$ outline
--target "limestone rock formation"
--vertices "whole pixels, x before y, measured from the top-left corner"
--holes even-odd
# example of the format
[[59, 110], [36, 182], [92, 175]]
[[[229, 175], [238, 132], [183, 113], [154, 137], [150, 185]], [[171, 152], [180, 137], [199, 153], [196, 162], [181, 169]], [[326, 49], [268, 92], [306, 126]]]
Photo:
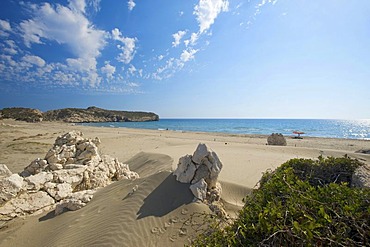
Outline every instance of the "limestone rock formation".
[[266, 144], [271, 145], [286, 146], [287, 144], [285, 137], [280, 133], [273, 133], [268, 137], [267, 142], [268, 143]]
[[40, 110], [36, 109], [18, 107], [15, 107], [11, 108], [3, 108], [0, 112], [0, 119], [12, 118], [13, 119], [21, 121], [32, 122], [39, 122], [43, 120], [43, 114]]
[[370, 154], [370, 149], [362, 149], [355, 152], [356, 153], [369, 154]]
[[75, 210], [82, 207], [91, 200], [93, 193], [97, 188], [106, 186], [113, 181], [124, 179], [135, 179], [139, 177], [137, 173], [130, 170], [128, 165], [120, 162], [116, 159], [106, 155], [101, 156], [97, 146], [100, 142], [99, 138], [91, 139], [86, 139], [81, 132], [72, 131], [58, 137], [55, 141], [53, 147], [49, 150], [44, 159], [37, 158], [19, 174], [11, 174], [10, 170], [4, 165], [0, 165], [0, 220], [6, 220], [17, 216], [31, 214], [44, 209], [49, 209], [56, 206], [56, 215], [64, 212], [65, 208], [69, 210]]
[[0, 119], [11, 118], [17, 120], [30, 122], [51, 121], [60, 121], [73, 123], [96, 122], [129, 122], [133, 121], [137, 122], [148, 121], [158, 121], [160, 117], [156, 114], [151, 112], [138, 112], [124, 111], [108, 110], [95, 107], [88, 107], [87, 109], [73, 108], [67, 108], [55, 110], [51, 110], [44, 113], [37, 109], [15, 107], [13, 108], [6, 108], [0, 109]]
[[226, 214], [222, 208], [222, 204], [220, 203], [222, 188], [221, 190], [221, 185], [217, 180], [223, 166], [216, 153], [209, 148], [204, 144], [200, 143], [195, 151], [192, 155], [186, 155], [180, 158], [177, 168], [173, 173], [176, 177], [177, 181], [190, 184], [189, 188], [196, 199], [208, 204], [211, 209], [218, 214], [225, 216]]

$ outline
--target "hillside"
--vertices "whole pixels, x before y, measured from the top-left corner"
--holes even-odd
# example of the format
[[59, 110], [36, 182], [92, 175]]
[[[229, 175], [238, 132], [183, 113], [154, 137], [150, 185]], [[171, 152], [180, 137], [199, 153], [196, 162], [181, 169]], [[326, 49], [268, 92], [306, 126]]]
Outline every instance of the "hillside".
[[36, 109], [24, 108], [5, 108], [0, 111], [0, 118], [10, 118], [22, 121], [32, 122], [47, 121], [60, 121], [72, 123], [95, 122], [133, 122], [154, 121], [158, 121], [159, 118], [157, 114], [149, 112], [135, 112], [125, 111], [107, 110], [95, 107], [88, 107], [87, 109], [75, 108], [67, 108], [55, 110], [51, 110], [44, 113]]

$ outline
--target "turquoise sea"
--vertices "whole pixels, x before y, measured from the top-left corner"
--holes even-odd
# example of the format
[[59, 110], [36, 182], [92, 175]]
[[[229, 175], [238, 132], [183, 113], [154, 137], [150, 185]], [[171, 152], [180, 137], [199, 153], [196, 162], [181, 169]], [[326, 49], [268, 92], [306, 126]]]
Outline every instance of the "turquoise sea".
[[294, 136], [293, 131], [302, 131], [306, 133], [301, 136], [319, 137], [361, 139], [370, 140], [370, 119], [366, 120], [333, 120], [311, 119], [160, 119], [159, 121], [147, 122], [119, 122], [97, 123], [85, 123], [82, 125], [111, 127], [122, 128], [133, 128], [159, 130], [185, 131], [200, 132], [216, 132], [232, 134], [258, 134], [269, 135], [272, 133], [281, 133], [288, 136]]

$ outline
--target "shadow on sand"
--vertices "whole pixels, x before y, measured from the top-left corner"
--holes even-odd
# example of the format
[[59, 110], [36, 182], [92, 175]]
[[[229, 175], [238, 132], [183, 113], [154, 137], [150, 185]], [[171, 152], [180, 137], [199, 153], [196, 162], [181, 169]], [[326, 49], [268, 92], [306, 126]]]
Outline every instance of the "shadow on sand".
[[192, 202], [194, 197], [189, 188], [189, 184], [183, 183], [178, 182], [172, 174], [170, 174], [164, 179], [162, 183], [151, 192], [144, 200], [142, 205], [137, 213], [137, 219], [144, 218], [148, 216], [155, 216], [160, 217], [165, 215], [169, 213], [183, 205], [186, 205]]

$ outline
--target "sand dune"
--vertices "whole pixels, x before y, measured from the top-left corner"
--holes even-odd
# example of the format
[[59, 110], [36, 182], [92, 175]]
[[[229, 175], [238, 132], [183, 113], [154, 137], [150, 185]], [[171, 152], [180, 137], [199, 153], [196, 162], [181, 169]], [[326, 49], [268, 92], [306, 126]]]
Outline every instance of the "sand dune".
[[242, 205], [242, 200], [256, 184], [264, 171], [275, 168], [287, 160], [293, 158], [315, 158], [320, 155], [340, 156], [348, 154], [370, 164], [369, 155], [353, 153], [354, 151], [370, 147], [370, 141], [306, 138], [302, 140], [288, 139], [288, 147], [265, 146], [266, 136], [241, 136], [206, 133], [186, 133], [178, 132], [86, 127], [60, 123], [44, 123], [36, 124], [17, 122], [10, 120], [0, 120], [0, 163], [4, 163], [14, 172], [19, 172], [35, 158], [44, 156], [57, 136], [71, 130], [80, 130], [89, 138], [98, 136], [102, 142], [100, 148], [102, 152], [129, 164], [130, 169], [139, 173], [140, 178], [133, 181], [121, 180], [99, 190], [85, 207], [77, 211], [66, 212], [56, 217], [53, 212], [48, 212], [23, 219], [19, 218], [0, 226], [0, 246], [176, 246], [184, 246], [204, 222], [198, 213], [209, 212], [209, 208], [205, 204], [193, 202], [193, 196], [190, 191], [188, 185], [177, 182], [171, 172], [175, 167], [179, 158], [186, 154], [192, 154], [199, 142], [205, 143], [215, 151], [224, 165], [220, 178], [223, 190], [222, 199], [229, 215], [235, 215]]

